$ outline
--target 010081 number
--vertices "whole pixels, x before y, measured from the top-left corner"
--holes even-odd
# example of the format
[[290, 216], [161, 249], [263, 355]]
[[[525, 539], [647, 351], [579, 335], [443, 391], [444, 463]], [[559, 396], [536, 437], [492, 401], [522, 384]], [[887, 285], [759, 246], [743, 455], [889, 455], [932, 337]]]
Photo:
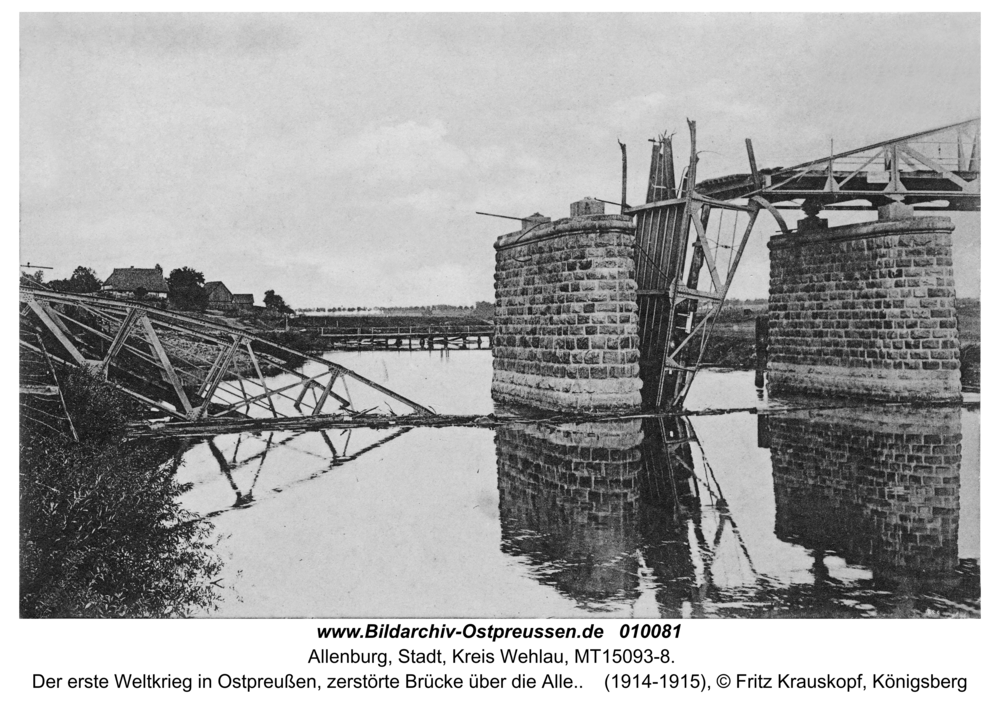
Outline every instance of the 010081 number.
[[643, 623], [641, 624], [623, 624], [620, 629], [620, 638], [679, 638], [681, 628], [680, 624]]

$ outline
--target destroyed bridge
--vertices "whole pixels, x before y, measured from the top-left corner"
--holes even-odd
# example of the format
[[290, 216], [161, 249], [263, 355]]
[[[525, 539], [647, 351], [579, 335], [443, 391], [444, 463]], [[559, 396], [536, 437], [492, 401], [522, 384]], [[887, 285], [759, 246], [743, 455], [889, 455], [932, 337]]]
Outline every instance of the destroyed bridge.
[[[976, 119], [881, 142], [785, 168], [759, 169], [748, 139], [748, 173], [698, 182], [695, 122], [690, 122], [690, 155], [678, 179], [670, 137], [654, 140], [645, 204], [627, 206], [624, 145], [622, 215], [604, 215], [602, 203], [590, 198], [573, 205], [569, 219], [525, 218], [520, 230], [500, 237], [496, 244], [496, 315], [490, 337], [494, 353], [493, 398], [566, 413], [613, 413], [680, 409], [702, 360], [706, 346], [761, 210], [774, 217], [780, 232], [770, 239], [771, 273], [769, 372], [774, 389], [791, 392], [858, 393], [893, 400], [954, 400], [959, 392], [950, 220], [939, 215], [915, 216], [919, 212], [979, 211], [981, 161], [980, 121]], [[433, 410], [331, 361], [295, 351], [241, 328], [128, 300], [60, 293], [32, 286], [20, 288], [21, 412], [75, 436], [57, 382], [66, 367], [86, 367], [160, 415], [160, 426], [207, 427], [228, 420], [285, 425], [297, 421], [368, 424], [377, 419], [434, 417]], [[819, 212], [834, 209], [879, 210], [879, 221], [828, 229]], [[807, 216], [790, 229], [780, 211], [800, 208]]]
[[[686, 167], [677, 177], [671, 138], [664, 135], [654, 142], [645, 204], [629, 207], [626, 201], [626, 152], [622, 144], [622, 215], [604, 215], [603, 202], [589, 198], [572, 205], [570, 218], [554, 221], [538, 214], [523, 220], [521, 229], [497, 239], [494, 397], [502, 402], [584, 411], [627, 409], [677, 409], [683, 404], [760, 212], [769, 211], [781, 231], [767, 243], [771, 253], [768, 374], [771, 391], [865, 396], [870, 399], [954, 401], [960, 396], [950, 219], [935, 214], [917, 218], [915, 212], [978, 211], [980, 207], [981, 138], [978, 118], [877, 143], [785, 168], [759, 169], [751, 141], [747, 140], [749, 173], [699, 182], [695, 123], [689, 120], [690, 150]], [[878, 210], [878, 222], [831, 228], [817, 215], [825, 209]], [[792, 230], [780, 210], [801, 209], [807, 215]]]

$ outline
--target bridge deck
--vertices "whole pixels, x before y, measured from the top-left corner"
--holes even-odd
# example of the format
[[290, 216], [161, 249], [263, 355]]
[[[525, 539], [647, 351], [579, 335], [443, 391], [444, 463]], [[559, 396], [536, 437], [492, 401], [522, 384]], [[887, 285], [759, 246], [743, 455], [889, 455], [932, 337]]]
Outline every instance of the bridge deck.
[[320, 331], [319, 335], [326, 338], [342, 339], [359, 338], [396, 338], [447, 337], [451, 338], [462, 337], [484, 337], [493, 335], [493, 327], [481, 327], [441, 328], [421, 328], [417, 327], [403, 328], [364, 328], [360, 327], [353, 330], [338, 328], [329, 329], [324, 327]]

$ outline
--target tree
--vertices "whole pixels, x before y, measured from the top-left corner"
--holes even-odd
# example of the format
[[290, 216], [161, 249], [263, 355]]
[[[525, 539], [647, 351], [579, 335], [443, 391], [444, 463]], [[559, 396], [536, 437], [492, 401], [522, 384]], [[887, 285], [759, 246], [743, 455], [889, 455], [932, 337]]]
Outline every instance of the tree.
[[22, 285], [26, 283], [31, 284], [42, 285], [44, 278], [44, 274], [41, 270], [37, 270], [31, 274], [21, 273], [20, 277]]
[[89, 267], [81, 266], [77, 266], [70, 278], [66, 279], [54, 280], [49, 285], [56, 291], [71, 293], [94, 293], [100, 291], [103, 282], [96, 275], [95, 271]]
[[267, 309], [273, 312], [283, 314], [293, 314], [294, 312], [285, 302], [281, 296], [276, 294], [274, 290], [266, 290], [264, 298], [264, 304]]
[[204, 288], [204, 274], [186, 266], [172, 271], [167, 279], [168, 291], [168, 298], [171, 304], [183, 310], [198, 311], [204, 310], [208, 303], [208, 295]]
[[74, 291], [82, 293], [91, 293], [100, 291], [103, 282], [97, 276], [93, 269], [82, 266], [78, 266], [71, 276], [70, 281], [74, 286]]

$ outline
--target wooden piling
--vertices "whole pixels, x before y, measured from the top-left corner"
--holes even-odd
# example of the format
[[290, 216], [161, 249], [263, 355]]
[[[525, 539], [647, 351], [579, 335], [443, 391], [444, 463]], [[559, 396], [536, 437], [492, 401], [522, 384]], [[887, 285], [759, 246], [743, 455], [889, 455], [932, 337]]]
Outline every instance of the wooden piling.
[[765, 374], [767, 369], [768, 355], [769, 324], [767, 315], [756, 316], [755, 327], [755, 350], [756, 356], [755, 379], [755, 386], [759, 389], [763, 389], [765, 385]]

